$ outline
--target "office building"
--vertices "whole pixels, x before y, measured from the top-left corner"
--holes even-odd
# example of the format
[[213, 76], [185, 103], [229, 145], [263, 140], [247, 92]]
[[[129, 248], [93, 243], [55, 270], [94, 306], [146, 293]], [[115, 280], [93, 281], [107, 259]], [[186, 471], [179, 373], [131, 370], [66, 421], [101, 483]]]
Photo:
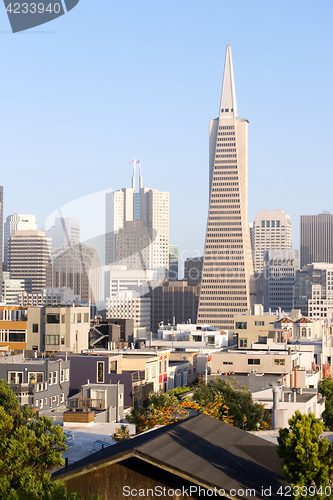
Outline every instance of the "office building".
[[333, 216], [328, 212], [323, 212], [322, 214], [316, 215], [307, 215], [301, 216], [300, 223], [300, 248], [301, 268], [307, 265], [316, 262], [333, 263]]
[[135, 186], [135, 165], [134, 167], [131, 188], [126, 188], [106, 195], [106, 246], [105, 251], [106, 265], [123, 264], [132, 268], [145, 269], [151, 268], [156, 269], [162, 268], [167, 271], [169, 264], [169, 193], [149, 188], [144, 188], [140, 166], [139, 185], [138, 191]]
[[8, 241], [8, 270], [11, 274], [11, 279], [31, 279], [32, 284], [31, 289], [32, 293], [38, 292], [46, 286], [46, 267], [49, 260], [49, 255], [50, 239], [47, 238], [44, 231], [22, 230], [15, 231], [15, 236], [10, 237]]
[[27, 350], [54, 352], [64, 351], [79, 353], [83, 350], [88, 349], [89, 345], [90, 315], [90, 310], [89, 306], [84, 307], [80, 306], [56, 306], [37, 307], [28, 307], [27, 336]]
[[203, 263], [203, 256], [201, 257], [192, 257], [185, 260], [184, 265], [184, 278], [188, 283], [189, 286], [200, 286], [201, 282]]
[[238, 118], [231, 51], [228, 45], [226, 55], [219, 118], [210, 122], [209, 176], [210, 198], [200, 296], [197, 324], [209, 324], [219, 329], [232, 329], [234, 315], [248, 310], [254, 297], [250, 290], [250, 278], [253, 273], [253, 268], [248, 215], [248, 194], [247, 190], [248, 162], [248, 120]]
[[263, 277], [264, 299], [264, 308], [266, 312], [270, 310], [277, 310], [281, 309], [290, 312], [293, 308], [293, 294], [296, 271], [299, 269], [299, 251], [294, 249], [284, 250], [277, 249], [275, 250], [269, 250], [264, 252], [264, 268]]
[[189, 286], [187, 281], [166, 281], [154, 288], [152, 288], [146, 296], [150, 298], [151, 302], [151, 328], [152, 332], [157, 333], [161, 321], [166, 325], [170, 324], [189, 323], [195, 323], [197, 315], [199, 299], [200, 286]]
[[51, 288], [67, 287], [71, 289], [75, 295], [79, 295], [82, 301], [95, 303], [101, 300], [101, 273], [100, 262], [96, 250], [82, 243], [76, 243], [71, 241], [52, 251], [50, 260], [47, 265], [46, 274], [46, 287]]
[[131, 290], [136, 292], [141, 296], [145, 295], [149, 290], [150, 287], [155, 287], [160, 282], [161, 278], [156, 271], [152, 270], [128, 269], [127, 266], [106, 266], [104, 275], [105, 285], [105, 297], [116, 297], [121, 292], [125, 292]]
[[33, 231], [37, 231], [38, 228], [35, 216], [30, 214], [20, 214], [14, 213], [6, 218], [6, 222], [4, 224], [4, 263], [7, 264], [8, 262], [8, 244], [9, 238], [15, 236], [15, 232], [25, 230]]
[[254, 271], [259, 273], [263, 271], [264, 263], [263, 258], [264, 252], [273, 249], [292, 249], [292, 226], [290, 220], [290, 216], [281, 210], [261, 210], [260, 213], [255, 215], [255, 220], [253, 230], [253, 253]]
[[151, 330], [150, 308], [151, 310], [150, 299], [145, 297], [139, 297], [138, 294], [132, 291], [124, 291], [126, 292], [121, 292], [115, 297], [110, 297], [106, 299], [106, 315], [107, 319], [111, 318], [112, 319], [116, 318], [123, 319], [134, 319], [134, 328], [146, 328], [147, 332]]
[[62, 246], [63, 244], [67, 244], [69, 241], [79, 243], [80, 241], [80, 223], [79, 219], [68, 217], [56, 217], [54, 226], [53, 226], [47, 231], [47, 235], [52, 241], [52, 249], [58, 248]]
[[174, 281], [179, 279], [179, 271], [178, 250], [178, 245], [169, 245], [169, 265], [168, 276], [168, 280]]
[[32, 285], [31, 279], [10, 279], [10, 273], [3, 271], [2, 288], [2, 294], [4, 303], [10, 305], [19, 304], [18, 298], [20, 294], [25, 293], [31, 293], [31, 289]]
[[302, 313], [312, 319], [323, 319], [327, 320], [329, 325], [333, 324], [333, 264], [325, 263], [313, 263], [305, 266], [297, 272], [294, 290], [294, 308], [300, 308]]

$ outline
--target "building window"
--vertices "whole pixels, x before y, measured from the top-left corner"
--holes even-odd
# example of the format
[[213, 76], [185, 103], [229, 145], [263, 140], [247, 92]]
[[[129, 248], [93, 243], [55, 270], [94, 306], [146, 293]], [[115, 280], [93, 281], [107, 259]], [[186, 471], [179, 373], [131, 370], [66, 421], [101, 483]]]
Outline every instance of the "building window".
[[43, 399], [44, 398], [40, 399], [39, 404], [39, 408], [42, 409], [43, 409]]
[[81, 313], [78, 313], [77, 316], [77, 323], [81, 323]]
[[69, 369], [68, 367], [65, 371], [65, 381], [68, 382], [69, 380]]
[[61, 345], [64, 345], [65, 343], [65, 336], [63, 335], [61, 335]]
[[58, 314], [47, 314], [46, 317], [46, 323], [51, 324], [59, 324], [60, 322], [60, 315]]
[[89, 313], [84, 313], [84, 321], [85, 323], [89, 322]]
[[35, 322], [32, 326], [32, 332], [34, 333], [38, 333], [38, 324], [35, 324]]
[[247, 348], [247, 339], [240, 339], [239, 342], [239, 347], [242, 348]]
[[235, 325], [235, 329], [247, 329], [247, 322], [236, 322]]
[[248, 359], [248, 364], [251, 365], [260, 365], [260, 359], [256, 358], [252, 359]]
[[264, 326], [264, 321], [255, 321], [255, 326]]
[[28, 377], [29, 382], [30, 384], [41, 383], [43, 382], [43, 373], [41, 372], [37, 373], [33, 372], [29, 372]]
[[285, 365], [285, 359], [274, 359], [274, 365]]
[[47, 406], [47, 397], [45, 397], [44, 400], [44, 406]]
[[164, 373], [167, 373], [167, 361], [165, 358], [164, 363]]
[[65, 400], [64, 395], [64, 393], [61, 393], [61, 397], [60, 402], [63, 403], [64, 403], [64, 398]]
[[59, 335], [46, 335], [46, 344], [49, 345], [59, 345]]
[[61, 370], [60, 379], [60, 383], [63, 383], [64, 381], [64, 370]]
[[53, 384], [53, 373], [51, 372], [49, 372], [49, 380], [48, 378], [49, 382], [48, 381], [49, 385], [49, 386]]
[[71, 324], [74, 324], [75, 322], [75, 315], [76, 314], [72, 313], [71, 314], [70, 320]]
[[62, 314], [61, 317], [61, 323], [64, 324], [65, 322], [65, 314]]
[[162, 373], [162, 363], [163, 362], [159, 361], [159, 375], [163, 374]]
[[8, 375], [8, 383], [13, 384], [22, 384], [23, 382], [23, 372], [9, 372]]
[[157, 372], [156, 368], [157, 368], [155, 364], [153, 367], [152, 365], [152, 379], [155, 379], [156, 377], [156, 370]]
[[57, 371], [54, 371], [53, 374], [53, 384], [57, 384], [58, 382], [58, 375]]
[[100, 383], [104, 383], [104, 362], [97, 362], [97, 382]]
[[112, 373], [116, 374], [117, 372], [117, 361], [110, 361], [110, 373]]
[[301, 331], [301, 335], [302, 337], [306, 337], [307, 335], [307, 331], [305, 327], [302, 327]]

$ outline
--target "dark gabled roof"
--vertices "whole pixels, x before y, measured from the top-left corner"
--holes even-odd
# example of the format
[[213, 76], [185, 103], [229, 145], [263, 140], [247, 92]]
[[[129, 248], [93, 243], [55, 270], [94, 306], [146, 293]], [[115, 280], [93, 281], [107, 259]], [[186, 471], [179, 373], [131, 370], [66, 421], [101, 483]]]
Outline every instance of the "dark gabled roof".
[[207, 488], [222, 488], [226, 491], [236, 488], [255, 488], [258, 494], [262, 487], [268, 488], [272, 485], [272, 493], [287, 482], [283, 477], [281, 462], [277, 454], [276, 445], [235, 427], [206, 415], [201, 414], [138, 436], [130, 440], [122, 442], [87, 457], [73, 464], [67, 469], [62, 469], [53, 474], [53, 479], [67, 480], [84, 474], [101, 467], [133, 457], [140, 459]]

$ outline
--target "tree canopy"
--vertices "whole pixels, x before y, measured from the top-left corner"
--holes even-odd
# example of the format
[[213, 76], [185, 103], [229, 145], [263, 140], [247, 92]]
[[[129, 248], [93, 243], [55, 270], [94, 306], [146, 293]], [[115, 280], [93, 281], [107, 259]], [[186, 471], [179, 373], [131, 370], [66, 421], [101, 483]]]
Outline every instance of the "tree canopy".
[[333, 424], [333, 380], [332, 375], [328, 377], [323, 379], [320, 385], [320, 391], [323, 396], [325, 396], [325, 410], [323, 414], [323, 417], [327, 423], [332, 424]]
[[67, 493], [65, 485], [58, 482], [51, 482], [51, 470], [64, 465], [61, 454], [66, 450], [65, 437], [60, 426], [55, 426], [50, 418], [43, 417], [37, 418], [35, 413], [28, 407], [21, 408], [13, 392], [4, 380], [0, 380], [0, 499], [5, 500], [79, 500], [82, 496], [75, 493]]
[[[197, 388], [194, 394], [194, 400], [199, 403], [201, 407], [211, 404], [219, 397], [228, 408], [228, 412], [233, 425], [242, 429], [252, 431], [260, 429], [262, 430], [270, 428], [269, 418], [265, 417], [263, 406], [252, 401], [252, 397], [250, 391], [244, 386], [239, 386], [232, 378], [228, 381], [216, 377], [207, 383], [201, 383]], [[221, 418], [221, 413], [215, 418]]]
[[283, 460], [283, 471], [291, 486], [295, 500], [302, 498], [310, 498], [323, 500], [327, 498], [332, 498], [329, 487], [326, 494], [325, 488], [329, 486], [333, 468], [333, 446], [326, 438], [320, 439], [324, 426], [323, 422], [315, 418], [314, 414], [305, 415], [296, 410], [295, 414], [289, 421], [289, 428], [281, 429], [279, 432], [277, 453]]
[[170, 391], [157, 395], [153, 393], [149, 394], [147, 408], [141, 408], [138, 410], [132, 410], [127, 419], [130, 423], [136, 424], [138, 433], [145, 431], [157, 425], [167, 425], [188, 417], [190, 414], [191, 410], [200, 413], [204, 413], [232, 425], [240, 427], [247, 430], [258, 430], [258, 427], [263, 428], [269, 428], [269, 424], [264, 419], [264, 411], [262, 405], [253, 403], [250, 392], [244, 388], [238, 389], [233, 386], [231, 382], [226, 382], [218, 380], [214, 380], [208, 384], [203, 383], [196, 389], [193, 397], [184, 397], [180, 402], [174, 392]]

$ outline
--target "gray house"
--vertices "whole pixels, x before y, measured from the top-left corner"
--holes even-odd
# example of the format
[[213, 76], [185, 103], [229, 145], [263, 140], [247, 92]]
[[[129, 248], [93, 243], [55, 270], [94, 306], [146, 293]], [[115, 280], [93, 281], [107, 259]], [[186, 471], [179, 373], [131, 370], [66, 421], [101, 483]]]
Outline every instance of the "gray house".
[[81, 387], [81, 391], [67, 400], [67, 408], [78, 411], [93, 410], [95, 414], [94, 419], [95, 422], [119, 422], [123, 420], [124, 416], [124, 384], [116, 383], [118, 384], [86, 384]]
[[25, 359], [23, 354], [7, 355], [0, 357], [0, 379], [6, 380], [18, 399], [21, 405], [28, 405], [34, 408], [38, 408], [40, 414], [49, 410], [65, 404], [69, 392], [70, 378], [70, 361], [62, 360], [53, 361], [49, 359], [39, 358]]

